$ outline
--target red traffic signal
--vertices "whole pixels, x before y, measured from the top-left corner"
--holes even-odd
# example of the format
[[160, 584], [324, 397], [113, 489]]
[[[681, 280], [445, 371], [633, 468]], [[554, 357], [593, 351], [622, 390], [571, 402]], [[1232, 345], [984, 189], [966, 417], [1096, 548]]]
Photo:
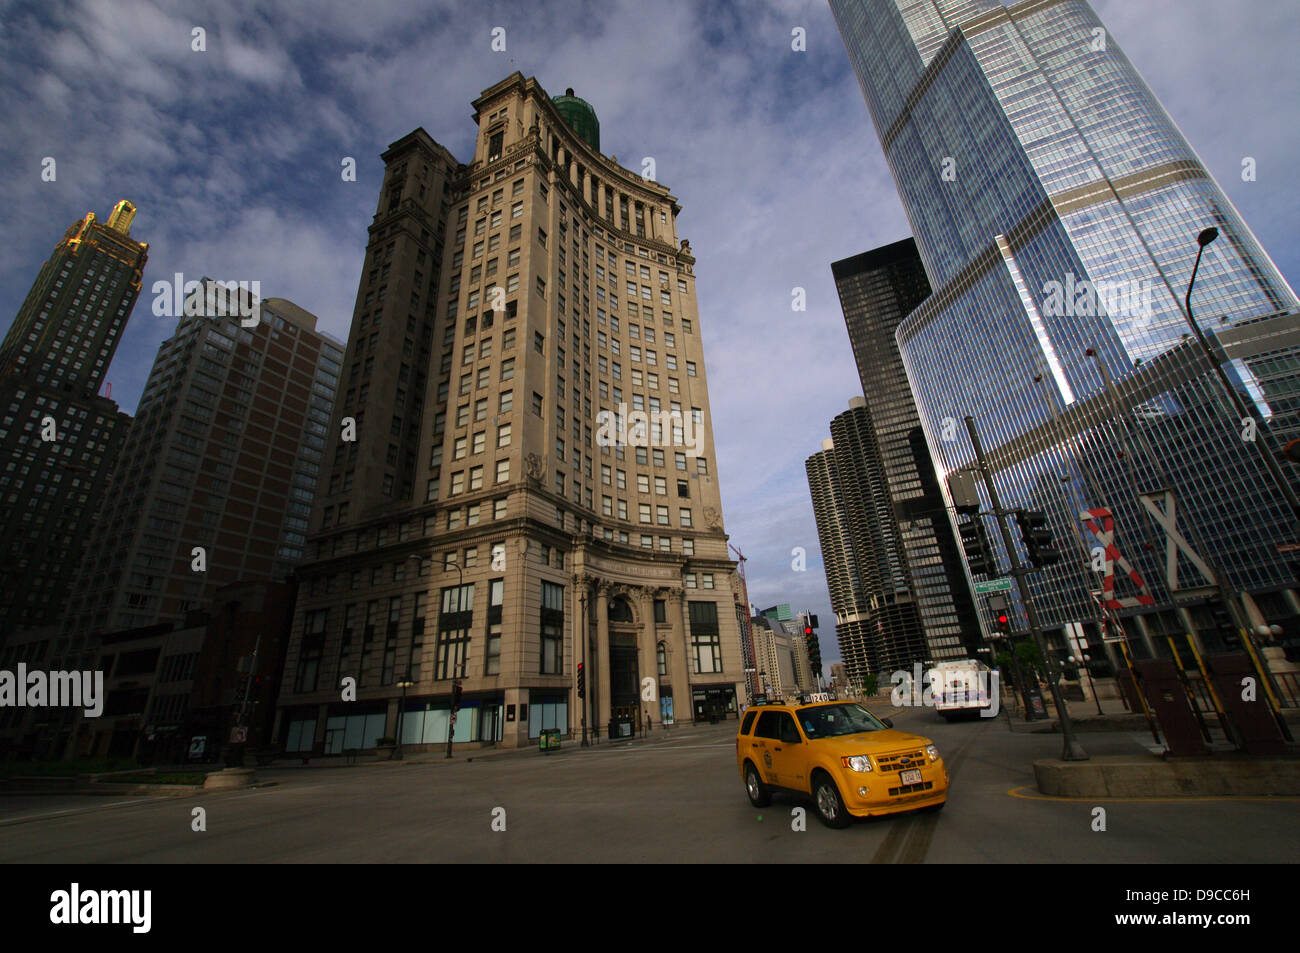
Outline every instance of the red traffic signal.
[[813, 633], [813, 629], [809, 626], [806, 625], [804, 631], [805, 636], [811, 636]]

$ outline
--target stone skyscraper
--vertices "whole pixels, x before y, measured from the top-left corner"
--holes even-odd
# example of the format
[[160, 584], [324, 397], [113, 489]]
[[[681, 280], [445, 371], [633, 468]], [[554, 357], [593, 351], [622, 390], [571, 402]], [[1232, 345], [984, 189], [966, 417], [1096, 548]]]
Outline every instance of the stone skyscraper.
[[[1063, 632], [1076, 625], [1097, 636], [1100, 604], [1118, 620], [1142, 653], [1165, 633], [1189, 633], [1211, 651], [1233, 642], [1222, 611], [1228, 605], [1252, 626], [1274, 623], [1297, 632], [1296, 577], [1286, 555], [1297, 539], [1285, 492], [1294, 475], [1272, 476], [1266, 456], [1300, 433], [1300, 384], [1291, 369], [1300, 358], [1296, 295], [1102, 24], [1084, 0], [1026, 0], [1006, 6], [990, 0], [830, 0], [911, 226], [933, 293], [900, 324], [896, 337], [940, 476], [971, 468], [973, 452], [962, 421], [969, 414], [979, 425], [1004, 505], [1044, 511], [1064, 559], [1030, 579], [1049, 639], [1064, 651]], [[1220, 236], [1201, 257], [1191, 306], [1214, 358], [1197, 345], [1183, 301], [1198, 253], [1198, 234], [1213, 226]], [[1166, 522], [1172, 522], [1201, 565], [1180, 546], [1175, 568], [1168, 572]], [[1227, 400], [1214, 364], [1218, 363], [1251, 412], [1244, 421]]]
[[[690, 246], [676, 233], [677, 202], [666, 187], [622, 167], [599, 151], [599, 124], [590, 105], [569, 93], [553, 99], [534, 81], [515, 72], [473, 102], [478, 130], [473, 159], [463, 165], [419, 128], [391, 145], [358, 290], [336, 416], [315, 512], [281, 698], [280, 737], [291, 750], [368, 747], [386, 733], [414, 746], [446, 743], [454, 679], [464, 687], [455, 740], [523, 745], [545, 728], [578, 733], [584, 720], [576, 672], [583, 665], [588, 729], [618, 736], [671, 716], [678, 722], [734, 711], [744, 681], [737, 618], [746, 614], [723, 528]], [[356, 701], [341, 700], [341, 684], [355, 678]]]
[[0, 553], [0, 644], [13, 630], [38, 628], [56, 622], [64, 610], [86, 537], [130, 417], [119, 411], [117, 403], [99, 394], [123, 330], [140, 291], [148, 246], [130, 237], [130, 227], [137, 209], [124, 199], [116, 204], [107, 222], [97, 222], [93, 211], [71, 226], [43, 266], [0, 347], [0, 525], [6, 527]]

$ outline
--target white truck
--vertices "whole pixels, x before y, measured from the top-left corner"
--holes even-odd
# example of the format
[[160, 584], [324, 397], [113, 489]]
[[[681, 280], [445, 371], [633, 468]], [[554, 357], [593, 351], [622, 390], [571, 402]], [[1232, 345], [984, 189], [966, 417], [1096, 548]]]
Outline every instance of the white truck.
[[988, 708], [990, 704], [990, 692], [994, 690], [989, 667], [981, 661], [972, 659], [963, 659], [936, 663], [929, 672], [933, 702], [937, 712], [949, 721], [964, 717], [978, 717], [981, 710]]

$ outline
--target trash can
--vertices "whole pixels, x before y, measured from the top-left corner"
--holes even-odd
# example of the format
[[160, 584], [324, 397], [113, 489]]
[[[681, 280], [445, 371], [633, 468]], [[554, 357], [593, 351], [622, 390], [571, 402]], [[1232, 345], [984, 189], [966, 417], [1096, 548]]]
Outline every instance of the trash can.
[[561, 734], [559, 729], [553, 728], [551, 729], [542, 729], [539, 736], [539, 749], [544, 753], [548, 753], [552, 750], [559, 750], [561, 746]]

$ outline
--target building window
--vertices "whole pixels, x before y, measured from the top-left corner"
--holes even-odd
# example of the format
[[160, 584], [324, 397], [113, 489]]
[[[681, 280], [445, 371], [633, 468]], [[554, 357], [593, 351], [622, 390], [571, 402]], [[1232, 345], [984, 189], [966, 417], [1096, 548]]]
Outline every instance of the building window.
[[488, 629], [485, 656], [484, 675], [496, 675], [500, 673], [500, 663], [502, 624], [502, 611], [504, 587], [504, 579], [493, 579], [489, 583]]
[[694, 673], [699, 674], [719, 673], [723, 671], [721, 655], [716, 603], [691, 601], [689, 605], [690, 632], [694, 662]]
[[541, 634], [541, 657], [540, 674], [562, 674], [563, 627], [564, 621], [564, 587], [554, 583], [542, 581]]
[[473, 617], [474, 583], [468, 583], [463, 585], [444, 587], [441, 592], [441, 610], [439, 618], [439, 633], [435, 664], [435, 678], [441, 680], [465, 676]]
[[328, 615], [328, 610], [313, 610], [306, 613], [303, 639], [295, 681], [295, 691], [299, 693], [314, 692], [316, 689]]

